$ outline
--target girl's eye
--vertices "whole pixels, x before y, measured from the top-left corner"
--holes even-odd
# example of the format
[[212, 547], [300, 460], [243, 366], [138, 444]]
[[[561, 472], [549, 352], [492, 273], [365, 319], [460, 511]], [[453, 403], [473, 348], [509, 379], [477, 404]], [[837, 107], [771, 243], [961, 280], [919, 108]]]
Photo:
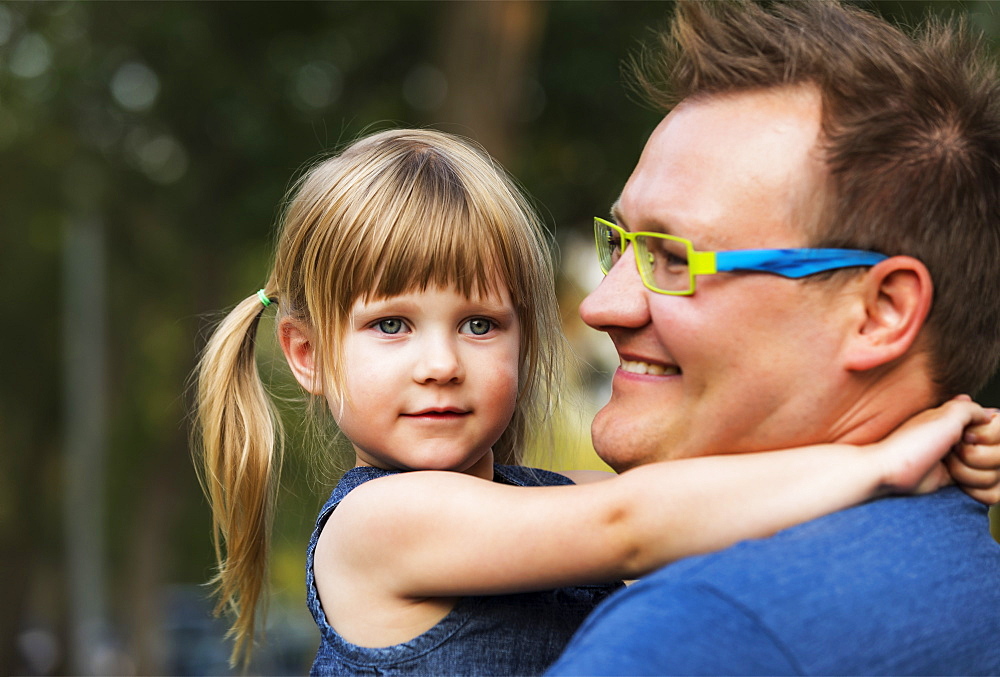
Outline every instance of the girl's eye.
[[479, 336], [487, 334], [492, 329], [494, 325], [492, 321], [485, 318], [474, 318], [467, 321], [462, 328], [463, 332], [471, 333], [471, 334]]
[[383, 333], [393, 335], [402, 331], [405, 326], [404, 322], [400, 319], [396, 318], [389, 318], [378, 321], [375, 326]]

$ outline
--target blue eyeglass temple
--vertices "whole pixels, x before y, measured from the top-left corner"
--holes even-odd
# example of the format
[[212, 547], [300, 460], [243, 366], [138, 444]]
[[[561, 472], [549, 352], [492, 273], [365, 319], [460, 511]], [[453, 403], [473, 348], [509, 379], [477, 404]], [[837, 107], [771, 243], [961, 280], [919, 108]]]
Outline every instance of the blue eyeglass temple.
[[890, 257], [880, 253], [848, 249], [764, 249], [760, 250], [740, 250], [715, 252], [716, 271], [758, 271], [769, 272], [792, 278], [799, 278], [834, 269], [857, 266], [872, 266]]

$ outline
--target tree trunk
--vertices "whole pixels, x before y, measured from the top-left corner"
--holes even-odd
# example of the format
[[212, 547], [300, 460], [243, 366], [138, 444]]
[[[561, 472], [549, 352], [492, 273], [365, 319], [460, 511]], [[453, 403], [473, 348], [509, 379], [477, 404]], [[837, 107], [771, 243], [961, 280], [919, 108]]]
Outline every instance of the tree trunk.
[[524, 120], [532, 74], [536, 66], [546, 11], [545, 3], [528, 1], [448, 2], [440, 40], [441, 50], [438, 59], [448, 83], [448, 93], [439, 115], [443, 122], [449, 123], [448, 130], [475, 139], [503, 164], [515, 157], [519, 125]]

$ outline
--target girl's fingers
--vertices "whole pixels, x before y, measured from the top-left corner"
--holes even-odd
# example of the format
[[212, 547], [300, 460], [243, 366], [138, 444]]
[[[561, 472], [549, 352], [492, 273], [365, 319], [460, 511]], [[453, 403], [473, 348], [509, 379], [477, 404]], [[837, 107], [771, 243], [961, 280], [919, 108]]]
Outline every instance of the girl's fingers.
[[[964, 435], [964, 441], [969, 444], [979, 445], [996, 446], [1000, 445], [1000, 412], [995, 409], [984, 409], [986, 419], [982, 422], [973, 421], [967, 428]], [[997, 456], [1000, 457], [1000, 451]]]
[[945, 463], [952, 477], [959, 486], [971, 496], [984, 503], [991, 504], [1000, 502], [1000, 468], [993, 467], [984, 469], [971, 466], [963, 462], [957, 454], [951, 453], [945, 459]]
[[970, 466], [952, 454], [947, 457], [945, 462], [953, 478], [960, 484], [976, 488], [987, 488], [1000, 482], [1000, 469], [994, 468], [983, 469]]
[[1000, 445], [973, 445], [965, 443], [957, 445], [952, 454], [957, 460], [971, 468], [982, 470], [996, 470], [1000, 469]]
[[976, 500], [986, 505], [994, 505], [1000, 503], [1000, 485], [995, 485], [988, 489], [975, 489], [963, 487], [963, 491]]

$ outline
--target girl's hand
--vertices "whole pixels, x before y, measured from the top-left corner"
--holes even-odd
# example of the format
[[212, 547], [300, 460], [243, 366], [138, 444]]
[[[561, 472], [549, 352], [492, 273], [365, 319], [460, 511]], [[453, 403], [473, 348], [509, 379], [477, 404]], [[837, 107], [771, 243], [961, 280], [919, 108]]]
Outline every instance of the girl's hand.
[[[932, 492], [956, 480], [969, 495], [984, 503], [997, 502], [1000, 498], [1000, 422], [995, 411], [985, 409], [965, 395], [961, 395], [934, 409], [927, 410], [913, 417], [880, 442], [869, 446], [870, 450], [881, 456], [885, 468], [883, 488], [890, 493], [917, 494]], [[942, 459], [954, 449], [946, 465]], [[969, 442], [961, 443], [967, 434]]]
[[968, 426], [962, 440], [945, 459], [945, 464], [955, 482], [968, 494], [973, 498], [988, 505], [1000, 503], [1000, 411], [994, 409], [986, 410], [990, 418], [985, 422]]

